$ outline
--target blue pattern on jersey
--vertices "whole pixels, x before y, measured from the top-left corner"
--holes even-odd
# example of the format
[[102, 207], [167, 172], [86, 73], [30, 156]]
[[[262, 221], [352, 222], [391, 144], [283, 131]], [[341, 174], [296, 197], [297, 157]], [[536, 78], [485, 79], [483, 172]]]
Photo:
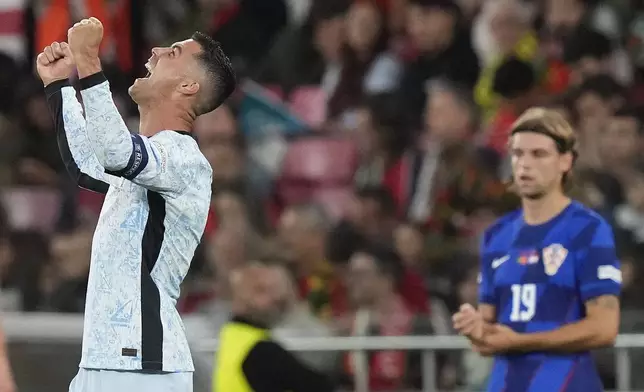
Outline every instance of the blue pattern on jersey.
[[[522, 334], [552, 330], [585, 317], [585, 301], [604, 294], [620, 295], [621, 277], [611, 228], [600, 216], [577, 202], [573, 202], [557, 216], [544, 224], [531, 226], [524, 223], [521, 210], [516, 211], [501, 218], [485, 232], [481, 250], [481, 282], [479, 290], [480, 302], [496, 306], [497, 321]], [[603, 388], [589, 352], [571, 354], [535, 352], [523, 354], [498, 355], [486, 390], [493, 392], [555, 391], [567, 392], [601, 392]]]

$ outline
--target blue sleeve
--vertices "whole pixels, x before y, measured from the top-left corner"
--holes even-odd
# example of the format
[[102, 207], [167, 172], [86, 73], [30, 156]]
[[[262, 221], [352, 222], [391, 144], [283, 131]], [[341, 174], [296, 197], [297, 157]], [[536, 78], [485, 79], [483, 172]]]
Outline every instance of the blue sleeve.
[[590, 230], [586, 239], [584, 248], [579, 251], [575, 259], [576, 263], [576, 270], [581, 300], [585, 302], [593, 298], [603, 295], [614, 295], [619, 296], [621, 289], [622, 276], [618, 259], [615, 248], [613, 232], [609, 224], [602, 220], [596, 226], [594, 230]]
[[479, 303], [483, 303], [498, 306], [493, 283], [493, 270], [491, 266], [491, 261], [486, 245], [485, 235], [480, 247], [480, 260], [479, 283]]

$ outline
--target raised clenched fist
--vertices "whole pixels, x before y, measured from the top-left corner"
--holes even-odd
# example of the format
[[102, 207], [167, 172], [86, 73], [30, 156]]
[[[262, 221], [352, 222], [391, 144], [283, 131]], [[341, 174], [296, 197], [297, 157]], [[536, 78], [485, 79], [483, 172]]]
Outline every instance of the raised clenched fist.
[[52, 44], [44, 48], [43, 52], [37, 56], [36, 64], [37, 72], [44, 84], [47, 85], [57, 80], [67, 79], [74, 70], [74, 60], [68, 44], [64, 42], [63, 43], [53, 42]]
[[68, 42], [74, 56], [81, 56], [94, 58], [99, 56], [99, 50], [103, 35], [103, 24], [96, 18], [92, 17], [88, 19], [84, 19], [77, 23], [75, 23], [73, 27], [68, 30]]

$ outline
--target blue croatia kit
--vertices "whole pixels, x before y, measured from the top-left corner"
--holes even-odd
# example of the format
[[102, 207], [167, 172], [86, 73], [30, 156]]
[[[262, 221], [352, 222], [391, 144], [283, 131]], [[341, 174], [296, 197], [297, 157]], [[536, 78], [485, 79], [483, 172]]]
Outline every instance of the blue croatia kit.
[[[602, 217], [574, 200], [558, 215], [544, 224], [530, 226], [524, 222], [522, 210], [518, 210], [501, 218], [485, 232], [481, 249], [481, 271], [479, 293], [480, 302], [495, 306], [497, 322], [521, 333], [533, 333], [553, 330], [585, 318], [585, 302], [602, 295], [619, 295], [621, 286], [621, 273], [615, 249], [612, 229]], [[488, 392], [598, 392], [603, 390], [595, 365], [589, 352], [572, 353], [536, 352], [496, 355], [487, 388]]]

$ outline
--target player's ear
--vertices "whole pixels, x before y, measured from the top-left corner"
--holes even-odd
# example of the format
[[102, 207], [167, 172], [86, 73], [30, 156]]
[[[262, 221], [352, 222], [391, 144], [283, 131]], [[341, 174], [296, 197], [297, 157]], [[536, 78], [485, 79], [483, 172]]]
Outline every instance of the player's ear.
[[197, 94], [200, 88], [200, 86], [198, 82], [194, 80], [189, 80], [189, 79], [181, 82], [178, 87], [178, 91], [184, 95], [193, 95]]
[[561, 155], [560, 158], [560, 170], [563, 172], [570, 172], [572, 169], [574, 158], [573, 154], [571, 152], [567, 152], [567, 153]]

